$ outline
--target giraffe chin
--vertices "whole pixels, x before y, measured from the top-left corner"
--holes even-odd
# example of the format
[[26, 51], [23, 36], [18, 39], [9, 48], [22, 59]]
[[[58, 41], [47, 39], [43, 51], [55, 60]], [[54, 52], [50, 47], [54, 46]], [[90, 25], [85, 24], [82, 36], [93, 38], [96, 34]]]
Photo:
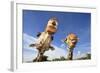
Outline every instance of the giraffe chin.
[[57, 29], [56, 28], [52, 26], [48, 26], [46, 29], [46, 32], [51, 33], [49, 34], [53, 34], [56, 33]]

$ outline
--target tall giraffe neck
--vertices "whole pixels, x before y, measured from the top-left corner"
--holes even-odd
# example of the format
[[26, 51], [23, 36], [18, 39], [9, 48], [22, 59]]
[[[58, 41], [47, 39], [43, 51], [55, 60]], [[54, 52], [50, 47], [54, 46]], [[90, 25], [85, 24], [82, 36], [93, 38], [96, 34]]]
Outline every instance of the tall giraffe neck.
[[68, 60], [72, 60], [73, 58], [73, 48], [70, 48], [69, 46], [68, 51], [67, 58]]

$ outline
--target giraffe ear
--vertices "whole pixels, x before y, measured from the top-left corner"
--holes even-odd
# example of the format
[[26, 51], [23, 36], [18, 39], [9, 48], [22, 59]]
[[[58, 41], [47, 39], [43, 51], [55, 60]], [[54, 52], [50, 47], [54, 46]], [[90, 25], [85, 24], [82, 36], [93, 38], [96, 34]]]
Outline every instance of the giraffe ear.
[[64, 42], [68, 40], [67, 39], [63, 39], [60, 41]]
[[37, 36], [38, 38], [41, 34], [41, 32], [38, 32]]

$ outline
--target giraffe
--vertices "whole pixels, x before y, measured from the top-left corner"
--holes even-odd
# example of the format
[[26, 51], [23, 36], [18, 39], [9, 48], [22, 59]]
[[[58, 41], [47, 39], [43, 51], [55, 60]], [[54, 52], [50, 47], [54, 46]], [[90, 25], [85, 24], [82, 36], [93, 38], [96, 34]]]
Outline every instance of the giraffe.
[[68, 50], [67, 58], [68, 60], [72, 60], [73, 58], [73, 51], [78, 41], [78, 37], [73, 33], [70, 33], [66, 38], [64, 41], [68, 46], [67, 50]]
[[40, 33], [39, 32], [37, 36], [38, 38], [36, 43], [34, 43], [30, 44], [30, 47], [37, 47], [35, 48], [39, 51], [38, 52], [36, 59], [33, 60], [35, 61], [39, 61], [37, 62], [46, 61], [47, 60], [47, 56], [44, 56], [45, 51], [48, 51], [49, 49], [54, 50], [55, 49], [52, 45], [51, 47], [51, 43], [53, 40], [53, 35], [56, 33], [58, 24], [57, 19], [54, 17], [49, 19], [46, 27], [44, 31]]

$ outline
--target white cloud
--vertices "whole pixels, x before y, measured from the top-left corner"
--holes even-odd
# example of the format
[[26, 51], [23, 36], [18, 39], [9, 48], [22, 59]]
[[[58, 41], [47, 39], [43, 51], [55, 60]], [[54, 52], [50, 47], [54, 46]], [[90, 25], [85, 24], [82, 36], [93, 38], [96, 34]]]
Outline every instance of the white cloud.
[[[36, 38], [33, 37], [25, 33], [23, 34], [23, 38], [24, 44], [23, 42], [23, 47], [24, 51], [23, 49], [24, 54], [23, 52], [23, 57], [24, 63], [26, 61], [30, 61], [31, 59], [31, 61], [35, 58], [37, 54], [37, 50], [34, 48], [29, 47], [29, 44], [36, 42]], [[55, 45], [52, 46], [56, 49], [52, 51], [50, 50], [45, 52], [45, 55], [47, 55], [49, 60], [56, 58], [60, 58], [62, 56], [66, 57], [66, 51], [64, 49], [60, 48]], [[28, 50], [28, 51], [27, 52], [27, 50]]]
[[82, 54], [80, 50], [78, 50], [76, 54], [75, 53], [73, 58], [75, 58], [73, 59], [79, 58], [83, 55]]
[[78, 50], [77, 55], [80, 55], [81, 53], [81, 51], [79, 51]]
[[55, 58], [60, 58], [62, 56], [66, 57], [66, 51], [65, 50], [58, 47], [54, 45], [52, 46], [56, 49], [54, 51], [48, 50], [50, 51], [45, 52], [45, 56], [46, 55], [50, 57], [47, 59], [51, 60]]
[[63, 44], [62, 43], [60, 47], [63, 48], [67, 48], [67, 45]]
[[84, 57], [88, 56], [86, 55], [91, 53], [89, 52], [82, 53], [82, 52], [78, 50], [78, 51], [75, 55], [74, 53], [73, 59], [75, 59]]
[[31, 48], [33, 47], [29, 47], [30, 44], [35, 43], [37, 39], [25, 33], [23, 35], [23, 48], [26, 49], [30, 50], [28, 49], [36, 51], [38, 50]]
[[33, 37], [25, 33], [23, 35], [23, 62], [31, 61], [36, 57], [38, 50], [37, 52], [36, 48], [29, 47], [29, 45], [36, 42], [36, 38]]
[[30, 52], [24, 51], [23, 56], [23, 62], [33, 61], [31, 60], [35, 59], [36, 55], [37, 57], [37, 52], [32, 52], [34, 51]]

